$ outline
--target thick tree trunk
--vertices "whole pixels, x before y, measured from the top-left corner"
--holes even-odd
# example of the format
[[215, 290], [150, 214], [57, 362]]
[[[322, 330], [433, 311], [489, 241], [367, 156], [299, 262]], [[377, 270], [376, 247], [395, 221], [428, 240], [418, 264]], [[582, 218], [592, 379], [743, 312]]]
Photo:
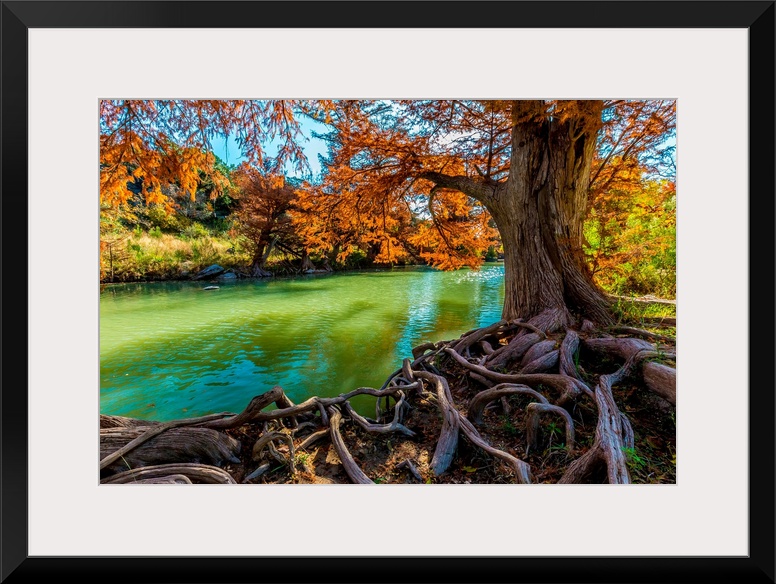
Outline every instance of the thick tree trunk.
[[510, 320], [519, 317], [531, 317], [547, 310], [560, 310], [566, 317], [571, 311], [602, 324], [611, 322], [607, 300], [593, 282], [586, 265], [582, 246], [591, 164], [595, 149], [596, 134], [600, 126], [602, 102], [577, 102], [578, 115], [565, 119], [558, 119], [536, 116], [543, 105], [539, 102], [516, 101], [513, 106], [512, 152], [509, 177], [484, 202], [496, 222], [503, 241], [505, 258], [505, 301], [502, 318]]
[[502, 319], [511, 320], [520, 317], [531, 317], [549, 309], [559, 309], [568, 318], [563, 292], [562, 274], [555, 266], [541, 237], [542, 229], [536, 208], [532, 209], [530, 203], [524, 206], [513, 197], [506, 197], [496, 206], [488, 207], [500, 231], [504, 252], [505, 296]]
[[612, 324], [609, 301], [594, 283], [585, 261], [583, 249], [583, 222], [586, 215], [591, 165], [595, 150], [597, 133], [601, 126], [602, 101], [578, 101], [559, 105], [555, 112], [549, 115], [542, 100], [513, 101], [512, 149], [508, 179], [499, 183], [462, 176], [451, 176], [436, 172], [423, 172], [418, 176], [436, 183], [437, 187], [459, 190], [483, 203], [497, 224], [504, 248], [505, 278], [505, 300], [502, 319], [530, 318], [543, 313], [551, 314], [544, 319], [558, 327], [569, 324], [572, 313], [603, 325]]

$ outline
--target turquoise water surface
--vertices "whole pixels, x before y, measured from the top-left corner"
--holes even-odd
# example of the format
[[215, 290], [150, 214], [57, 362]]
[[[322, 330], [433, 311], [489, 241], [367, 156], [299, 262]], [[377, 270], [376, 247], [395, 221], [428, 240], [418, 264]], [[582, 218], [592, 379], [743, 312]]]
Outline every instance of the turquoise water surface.
[[[446, 272], [420, 267], [219, 283], [219, 290], [202, 290], [213, 283], [191, 282], [127, 284], [104, 286], [100, 301], [100, 412], [162, 421], [224, 411], [240, 412], [253, 397], [280, 384], [292, 401], [299, 402], [312, 395], [336, 395], [361, 386], [380, 387], [416, 344], [454, 338], [473, 327], [488, 325], [500, 319], [504, 290], [502, 264], [487, 264], [480, 270]], [[374, 414], [374, 398], [364, 396], [353, 403], [362, 413]]]

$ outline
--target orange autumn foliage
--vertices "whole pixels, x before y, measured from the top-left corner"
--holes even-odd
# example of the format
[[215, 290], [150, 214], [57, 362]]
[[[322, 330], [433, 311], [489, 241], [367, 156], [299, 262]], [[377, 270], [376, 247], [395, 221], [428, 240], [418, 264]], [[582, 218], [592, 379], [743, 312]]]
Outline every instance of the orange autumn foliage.
[[[134, 194], [127, 183], [142, 183], [142, 199], [147, 204], [161, 204], [171, 208], [175, 205], [165, 192], [165, 186], [175, 185], [179, 191], [193, 199], [201, 173], [211, 178], [214, 188], [211, 196], [218, 196], [228, 183], [228, 179], [214, 168], [215, 158], [212, 152], [212, 140], [217, 136], [234, 135], [244, 155], [257, 166], [278, 170], [288, 163], [301, 170], [308, 163], [299, 142], [300, 128], [289, 101], [279, 100], [101, 100], [100, 105], [100, 199], [102, 204], [117, 207], [126, 203]], [[277, 139], [278, 152], [270, 158], [265, 151], [266, 141]]]
[[289, 212], [295, 199], [295, 192], [282, 175], [263, 174], [257, 168], [243, 162], [233, 173], [233, 180], [238, 189], [234, 194], [236, 205], [237, 230], [251, 242], [254, 265], [262, 269], [272, 247], [277, 239], [289, 238], [293, 233]]
[[[437, 135], [431, 127], [439, 117], [448, 115], [452, 102], [389, 102], [365, 100], [338, 102], [335, 109], [326, 110], [327, 119], [332, 128], [330, 162], [323, 184], [307, 191], [299, 198], [299, 212], [294, 215], [301, 234], [313, 245], [322, 250], [336, 248], [343, 258], [353, 246], [374, 246], [377, 251], [373, 260], [378, 263], [393, 263], [410, 257], [443, 269], [453, 269], [464, 266], [479, 267], [487, 248], [497, 243], [497, 233], [485, 208], [476, 199], [451, 189], [433, 189], [434, 184], [418, 177], [425, 168], [443, 168], [449, 172], [464, 172], [479, 163], [494, 177], [499, 176], [505, 146], [505, 114], [496, 107], [484, 106], [477, 121], [460, 118], [460, 124], [451, 129], [457, 134], [451, 138], [450, 127]], [[490, 149], [478, 156], [465, 144], [471, 140], [465, 134], [478, 126], [491, 134]], [[451, 156], [452, 142], [472, 155]], [[311, 108], [311, 112], [323, 121], [323, 111]], [[313, 216], [305, 212], [313, 209], [320, 211]]]

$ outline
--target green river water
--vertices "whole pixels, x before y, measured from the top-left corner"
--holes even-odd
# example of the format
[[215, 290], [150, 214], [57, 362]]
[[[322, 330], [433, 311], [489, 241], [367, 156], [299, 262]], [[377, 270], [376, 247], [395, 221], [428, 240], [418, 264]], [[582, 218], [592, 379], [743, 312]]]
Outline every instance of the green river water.
[[[411, 348], [423, 342], [455, 338], [467, 330], [499, 321], [503, 299], [503, 264], [486, 264], [480, 271], [464, 270], [446, 272], [420, 267], [219, 283], [219, 290], [203, 291], [211, 282], [144, 283], [104, 286], [100, 299], [100, 412], [163, 421], [224, 411], [241, 412], [251, 398], [279, 384], [295, 404], [313, 395], [332, 396], [363, 386], [379, 388], [405, 357], [411, 357]], [[374, 415], [374, 398], [362, 395], [351, 402], [363, 414]]]

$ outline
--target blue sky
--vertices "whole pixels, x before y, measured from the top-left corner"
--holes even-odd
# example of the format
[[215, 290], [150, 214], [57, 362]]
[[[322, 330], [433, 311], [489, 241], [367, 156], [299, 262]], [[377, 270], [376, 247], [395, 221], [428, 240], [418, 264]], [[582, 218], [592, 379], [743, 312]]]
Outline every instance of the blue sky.
[[[312, 137], [312, 132], [325, 133], [326, 129], [325, 125], [314, 121], [306, 117], [302, 116], [299, 121], [304, 136], [301, 140], [303, 149], [310, 165], [313, 179], [317, 179], [321, 172], [321, 166], [318, 159], [319, 154], [326, 154], [326, 146], [323, 141]], [[234, 135], [230, 135], [228, 138], [218, 137], [213, 138], [212, 143], [214, 153], [229, 165], [236, 165], [245, 160]], [[277, 143], [273, 141], [266, 144], [266, 152], [274, 157], [277, 147]], [[290, 177], [301, 177], [293, 169], [289, 167], [286, 174]]]

